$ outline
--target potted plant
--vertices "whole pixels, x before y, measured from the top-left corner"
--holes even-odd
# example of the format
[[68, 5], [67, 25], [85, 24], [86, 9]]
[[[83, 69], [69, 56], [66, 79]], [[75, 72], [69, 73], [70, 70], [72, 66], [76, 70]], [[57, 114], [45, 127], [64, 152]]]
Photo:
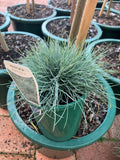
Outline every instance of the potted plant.
[[[45, 21], [42, 25], [42, 31], [44, 35], [47, 39], [52, 38], [52, 39], [59, 40], [61, 42], [63, 41], [68, 42], [68, 40], [70, 32], [71, 25], [70, 22], [70, 17], [68, 16], [61, 16], [57, 17], [54, 17], [50, 19]], [[91, 22], [91, 24], [90, 28], [88, 32], [88, 36], [86, 40], [86, 43], [89, 43], [94, 41], [98, 39], [102, 36], [102, 32], [101, 28], [96, 24], [97, 23]]]
[[[89, 51], [96, 48], [96, 51], [98, 47], [101, 47], [101, 50], [106, 50], [107, 47], [108, 49], [107, 53], [104, 54], [104, 58], [103, 60], [112, 64], [113, 66], [112, 68], [116, 69], [118, 73], [114, 74], [112, 74], [106, 75], [105, 73], [106, 77], [106, 78], [110, 84], [113, 90], [116, 97], [117, 107], [117, 114], [119, 114], [120, 110], [119, 108], [120, 104], [119, 97], [120, 99], [120, 91], [119, 93], [120, 88], [120, 84], [119, 69], [119, 56], [120, 48], [119, 50], [120, 46], [120, 39], [102, 39], [92, 43], [89, 47]], [[110, 69], [109, 67], [108, 69]]]
[[[112, 11], [112, 10], [110, 11], [111, 6], [111, 2], [109, 3], [109, 7], [108, 9], [104, 9], [105, 4], [107, 0], [105, 0], [103, 4], [101, 9], [96, 9], [96, 10], [93, 17], [93, 21], [98, 24], [101, 28], [103, 32], [102, 37], [103, 38], [115, 38], [119, 39], [120, 31], [120, 25], [119, 18], [120, 20], [120, 15]], [[116, 20], [117, 18], [118, 20], [118, 21]]]
[[[8, 88], [8, 87], [10, 84], [11, 79], [7, 72], [3, 63], [4, 58], [5, 59], [9, 60], [16, 61], [18, 57], [22, 56], [23, 53], [24, 54], [25, 54], [25, 50], [29, 48], [30, 48], [31, 43], [34, 47], [36, 42], [41, 40], [41, 38], [33, 34], [25, 32], [21, 32], [16, 31], [12, 32], [2, 32], [2, 36], [0, 33], [0, 43], [3, 42], [2, 44], [3, 48], [1, 46], [0, 49], [0, 107], [4, 108], [5, 110], [7, 107], [6, 103], [6, 99]], [[20, 53], [22, 52], [22, 54]]]
[[70, 16], [71, 8], [71, 4], [72, 4], [70, 0], [63, 0], [65, 1], [61, 0], [63, 1], [54, 0], [50, 0], [47, 2], [48, 6], [49, 6], [53, 8], [57, 11], [57, 16]]
[[[89, 59], [89, 55], [86, 57], [86, 47], [82, 52], [79, 47], [75, 48], [75, 44], [71, 44], [67, 46], [64, 44], [60, 45], [59, 42], [50, 41], [46, 46], [46, 43], [38, 44], [37, 50], [33, 49], [31, 53], [29, 50], [27, 56], [20, 59], [19, 62], [23, 65], [27, 67], [31, 70], [37, 81], [38, 85], [40, 100], [40, 105], [34, 105], [30, 103], [25, 100], [24, 96], [20, 97], [28, 104], [29, 103], [32, 109], [32, 113], [34, 115], [39, 127], [43, 134], [42, 136], [29, 129], [22, 128], [27, 125], [19, 125], [18, 120], [21, 124], [21, 119], [16, 112], [12, 112], [16, 110], [16, 102], [19, 102], [19, 99], [16, 100], [16, 95], [22, 95], [17, 92], [15, 84], [12, 83], [11, 87], [9, 88], [7, 100], [8, 108], [11, 117], [18, 129], [30, 139], [39, 144], [54, 148], [59, 149], [73, 149], [81, 147], [88, 145], [92, 143], [102, 136], [108, 129], [111, 125], [115, 115], [116, 106], [115, 101], [114, 95], [109, 85], [102, 76], [105, 65], [94, 58], [93, 60]], [[108, 112], [102, 124], [98, 127], [99, 129], [89, 135], [76, 140], [71, 138], [75, 135], [80, 124], [82, 114], [85, 115], [84, 110], [83, 103], [85, 103], [85, 98], [89, 93], [96, 94], [108, 107]], [[28, 136], [28, 133], [23, 132], [25, 131], [29, 132], [31, 135]], [[65, 141], [63, 142], [53, 142], [55, 141]], [[47, 136], [50, 140], [46, 139]], [[25, 88], [30, 85], [26, 85]], [[40, 140], [37, 140], [39, 136]], [[19, 120], [16, 119], [19, 117]], [[19, 107], [23, 105], [21, 104]], [[55, 146], [53, 147], [53, 143]]]
[[0, 26], [0, 31], [7, 31], [9, 26], [10, 26], [10, 18], [6, 15], [4, 13], [0, 12], [0, 23], [1, 21]]
[[41, 24], [46, 20], [55, 16], [56, 15], [56, 11], [53, 9], [45, 5], [37, 4], [30, 4], [29, 5], [28, 0], [26, 4], [19, 4], [8, 7], [6, 11], [8, 16], [9, 16], [12, 22], [12, 23], [14, 30], [19, 31], [24, 31], [28, 32], [33, 33], [42, 37], [41, 28]]
[[[111, 11], [114, 11], [112, 12], [116, 13], [120, 15], [120, 2], [118, 1], [114, 1], [112, 2]], [[107, 2], [106, 5], [107, 10], [109, 7], [110, 2]]]

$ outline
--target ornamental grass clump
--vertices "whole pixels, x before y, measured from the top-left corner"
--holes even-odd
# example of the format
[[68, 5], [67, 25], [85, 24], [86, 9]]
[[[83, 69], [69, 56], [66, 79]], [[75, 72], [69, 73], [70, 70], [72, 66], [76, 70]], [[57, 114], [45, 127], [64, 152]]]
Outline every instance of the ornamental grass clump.
[[[75, 106], [79, 103], [78, 99], [84, 100], [82, 95], [86, 96], [89, 94], [98, 95], [96, 96], [101, 97], [102, 101], [106, 103], [106, 95], [105, 88], [102, 84], [98, 76], [102, 74], [106, 69], [106, 65], [101, 60], [100, 55], [93, 56], [96, 52], [86, 54], [87, 50], [87, 46], [81, 51], [80, 47], [75, 47], [75, 44], [69, 43], [68, 47], [65, 43], [61, 44], [57, 41], [50, 40], [48, 44], [44, 42], [38, 44], [36, 48], [31, 47], [31, 51], [27, 51], [26, 57], [22, 57], [19, 61], [24, 66], [28, 67], [32, 72], [37, 81], [39, 89], [40, 103], [38, 107], [41, 111], [41, 119], [40, 117], [39, 122], [45, 114], [52, 112], [54, 116], [53, 115], [54, 123], [54, 128], [58, 122], [59, 122], [68, 106], [68, 103], [75, 102]], [[67, 105], [61, 116], [56, 114], [57, 106], [62, 105]], [[58, 116], [60, 120], [56, 120], [56, 116]], [[93, 58], [91, 61], [91, 54]], [[84, 107], [83, 112], [81, 108], [84, 116]], [[66, 119], [67, 122], [67, 116]]]

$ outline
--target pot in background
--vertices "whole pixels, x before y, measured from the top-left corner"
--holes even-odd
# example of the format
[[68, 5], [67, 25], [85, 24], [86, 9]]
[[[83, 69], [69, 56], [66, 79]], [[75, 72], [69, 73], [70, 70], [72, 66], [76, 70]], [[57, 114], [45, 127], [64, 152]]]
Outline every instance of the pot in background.
[[0, 13], [0, 14], [4, 16], [5, 17], [5, 21], [4, 24], [3, 23], [0, 27], [0, 30], [1, 32], [8, 31], [8, 27], [10, 26], [10, 20], [9, 16], [1, 12]]

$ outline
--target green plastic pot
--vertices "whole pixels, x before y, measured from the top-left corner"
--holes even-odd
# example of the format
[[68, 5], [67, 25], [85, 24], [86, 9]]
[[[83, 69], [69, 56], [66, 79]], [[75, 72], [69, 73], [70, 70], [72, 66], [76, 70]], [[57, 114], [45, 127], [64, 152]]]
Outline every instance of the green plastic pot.
[[[21, 18], [14, 16], [8, 12], [8, 8], [6, 11], [10, 18], [12, 22], [13, 27], [15, 31], [23, 31], [33, 33], [39, 36], [43, 37], [41, 30], [41, 26], [44, 21], [53, 17], [57, 15], [55, 14], [57, 14], [55, 10], [53, 8], [53, 12], [51, 16], [45, 18], [37, 19], [29, 19]], [[26, 4], [18, 4], [16, 5], [12, 5], [11, 7], [19, 6], [24, 5]]]
[[[116, 99], [117, 106], [117, 110], [116, 114], [119, 114], [120, 112], [120, 79], [117, 78], [107, 74], [107, 80], [111, 86], [114, 92]], [[102, 40], [98, 40], [90, 44], [90, 46], [88, 52], [92, 50], [95, 46], [96, 45], [106, 42], [111, 43], [111, 42], [114, 43], [119, 43], [120, 45], [120, 39], [100, 39]]]
[[[58, 37], [55, 35], [54, 35], [47, 30], [47, 27], [48, 23], [49, 23], [55, 20], [60, 19], [68, 19], [71, 17], [69, 16], [58, 16], [60, 17], [55, 17], [45, 21], [42, 25], [42, 31], [45, 37], [49, 39], [49, 38], [60, 41], [61, 42], [68, 42], [68, 39], [63, 39], [65, 38]], [[100, 39], [100, 38], [102, 35], [102, 31], [98, 25], [96, 23], [92, 22], [91, 21], [92, 25], [93, 23], [96, 28], [98, 33], [95, 37], [88, 39], [84, 42], [89, 43], [90, 43], [98, 39]]]
[[[100, 8], [101, 10], [102, 5], [104, 0], [102, 1], [98, 1], [97, 4], [96, 8]], [[116, 1], [118, 2], [120, 0], [113, 0], [113, 2]], [[107, 0], [109, 1], [111, 0]], [[105, 7], [106, 9], [106, 6]]]
[[47, 5], [53, 8], [57, 11], [57, 15], [55, 16], [70, 16], [71, 10], [63, 9], [55, 7], [50, 4], [52, 0], [48, 0]]
[[[120, 11], [116, 10], [113, 8], [112, 8], [109, 10], [115, 13], [120, 15]], [[109, 7], [109, 3], [111, 2], [107, 2], [105, 7], [108, 9]], [[113, 1], [112, 3], [114, 4], [115, 3], [120, 3], [120, 1]]]
[[4, 16], [6, 20], [5, 19], [5, 23], [0, 26], [0, 31], [5, 32], [3, 31], [8, 31], [8, 27], [10, 26], [10, 20], [9, 16], [8, 16], [5, 14], [1, 12], [0, 13], [0, 14]]
[[8, 86], [10, 85], [11, 79], [6, 70], [4, 69], [2, 70], [1, 68], [0, 73], [0, 107], [4, 109], [8, 108], [7, 107], [7, 92], [9, 87]]
[[[57, 106], [56, 109], [57, 116], [56, 117], [56, 121], [60, 120], [59, 122], [55, 127], [54, 132], [53, 130], [54, 122], [53, 117], [54, 119], [54, 114], [51, 110], [51, 112], [47, 112], [45, 116], [43, 117], [41, 121], [39, 121], [40, 117], [39, 115], [39, 111], [34, 109], [32, 106], [32, 110], [36, 110], [34, 112], [35, 118], [38, 123], [38, 126], [43, 134], [48, 138], [54, 141], [64, 141], [68, 140], [74, 136], [77, 132], [80, 125], [81, 120], [83, 111], [83, 107], [85, 98], [85, 96], [82, 96], [77, 102], [75, 106], [75, 102], [69, 103], [67, 107], [66, 105]], [[59, 117], [63, 117], [62, 118], [61, 121]], [[67, 109], [65, 111], [65, 108], [69, 108]], [[66, 120], [66, 116], [67, 118], [67, 123]]]
[[9, 89], [7, 97], [8, 110], [11, 118], [13, 122], [20, 132], [26, 137], [33, 142], [41, 146], [53, 149], [60, 150], [72, 150], [81, 148], [89, 145], [93, 143], [103, 136], [108, 130], [111, 126], [115, 116], [116, 110], [116, 103], [113, 91], [112, 90], [107, 81], [102, 77], [100, 77], [101, 82], [102, 81], [104, 86], [106, 90], [108, 101], [108, 110], [105, 118], [101, 125], [93, 132], [85, 136], [79, 138], [73, 139], [68, 140], [63, 142], [56, 142], [52, 140], [49, 139], [43, 135], [34, 131], [25, 124], [19, 115], [16, 108], [15, 101], [15, 87], [14, 83], [12, 83]]
[[[115, 39], [113, 38], [119, 39], [120, 37], [120, 26], [111, 26], [102, 24], [95, 22], [102, 30], [103, 31], [101, 39], [104, 38], [112, 38]], [[100, 9], [99, 8], [95, 9], [100, 11]], [[106, 9], [103, 10], [106, 11]]]
[[[0, 107], [6, 109], [7, 109], [7, 104], [6, 106], [7, 102], [6, 103], [7, 100], [6, 99], [8, 88], [8, 87], [10, 84], [11, 79], [6, 70], [5, 69], [1, 69], [0, 72]], [[28, 35], [34, 37], [39, 40], [41, 40], [41, 38], [31, 33], [23, 32], [14, 31], [12, 32], [2, 32], [2, 34], [21, 34], [25, 35], [23, 34]]]

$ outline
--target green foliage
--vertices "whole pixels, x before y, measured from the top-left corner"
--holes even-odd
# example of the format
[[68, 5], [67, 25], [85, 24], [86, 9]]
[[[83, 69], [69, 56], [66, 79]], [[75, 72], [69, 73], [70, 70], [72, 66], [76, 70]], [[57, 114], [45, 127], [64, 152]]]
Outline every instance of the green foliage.
[[[25, 66], [29, 68], [31, 70], [37, 81], [39, 89], [40, 101], [42, 108], [43, 117], [47, 111], [53, 111], [54, 115], [54, 119], [56, 119], [56, 106], [67, 104], [70, 102], [75, 101], [75, 103], [77, 103], [76, 99], [81, 99], [81, 95], [87, 95], [90, 93], [94, 94], [100, 97], [102, 97], [102, 101], [105, 101], [106, 94], [102, 84], [101, 83], [99, 79], [98, 74], [103, 74], [103, 72], [106, 68], [105, 64], [102, 63], [97, 56], [94, 56], [96, 52], [86, 54], [87, 50], [86, 46], [81, 52], [81, 49], [75, 47], [75, 44], [70, 43], [67, 47], [66, 42], [61, 45], [58, 41], [54, 41], [50, 40], [48, 44], [44, 42], [37, 44], [36, 48], [32, 47], [30, 51], [27, 51], [26, 57], [22, 57], [19, 61], [21, 63]], [[91, 54], [93, 57], [92, 61], [91, 59]]]

